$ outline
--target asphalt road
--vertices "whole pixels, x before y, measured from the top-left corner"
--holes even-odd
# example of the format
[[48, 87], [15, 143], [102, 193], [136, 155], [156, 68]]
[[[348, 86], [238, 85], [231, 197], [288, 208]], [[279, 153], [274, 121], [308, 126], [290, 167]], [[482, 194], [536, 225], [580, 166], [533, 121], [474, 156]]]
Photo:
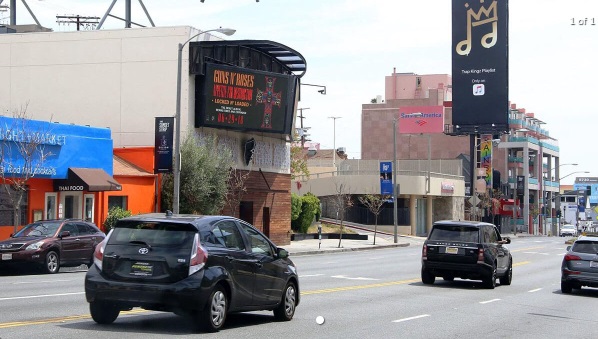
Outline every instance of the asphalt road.
[[[560, 263], [566, 247], [562, 238], [531, 237], [516, 239], [509, 245], [514, 259], [514, 273], [512, 286], [498, 286], [493, 290], [484, 289], [476, 282], [457, 279], [451, 283], [437, 280], [433, 286], [424, 286], [419, 278], [421, 244], [415, 243], [408, 247], [294, 257], [299, 269], [302, 300], [292, 322], [274, 322], [270, 312], [230, 315], [224, 329], [218, 333], [200, 335], [206, 338], [488, 338], [598, 338], [595, 310], [598, 297], [598, 289], [585, 288], [565, 296], [560, 291]], [[84, 269], [53, 275], [0, 275], [0, 338], [138, 338], [197, 337], [187, 319], [168, 313], [150, 312], [137, 309], [123, 314], [110, 326], [98, 326], [90, 318], [83, 290]], [[323, 324], [317, 324], [317, 317], [324, 320]]]

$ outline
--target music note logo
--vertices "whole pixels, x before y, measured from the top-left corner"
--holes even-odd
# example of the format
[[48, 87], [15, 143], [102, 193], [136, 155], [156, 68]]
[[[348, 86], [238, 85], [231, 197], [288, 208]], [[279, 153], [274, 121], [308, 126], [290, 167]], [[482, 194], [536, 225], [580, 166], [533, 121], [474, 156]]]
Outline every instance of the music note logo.
[[483, 84], [474, 84], [473, 87], [473, 95], [476, 96], [483, 96], [485, 93], [485, 85]]

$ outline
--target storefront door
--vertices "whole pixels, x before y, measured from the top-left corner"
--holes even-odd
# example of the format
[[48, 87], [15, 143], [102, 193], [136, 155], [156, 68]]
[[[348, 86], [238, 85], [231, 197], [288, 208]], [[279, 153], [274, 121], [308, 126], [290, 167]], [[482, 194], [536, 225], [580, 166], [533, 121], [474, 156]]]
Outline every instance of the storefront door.
[[44, 220], [49, 220], [58, 218], [57, 217], [57, 193], [45, 193], [45, 200], [44, 217], [43, 215]]
[[60, 197], [60, 203], [58, 211], [58, 217], [61, 219], [69, 219], [71, 218], [82, 219], [82, 192], [61, 192]]
[[94, 218], [94, 195], [92, 194], [85, 194], [84, 197], [84, 202], [85, 200], [84, 207], [84, 220], [88, 221], [89, 222], [93, 222]]

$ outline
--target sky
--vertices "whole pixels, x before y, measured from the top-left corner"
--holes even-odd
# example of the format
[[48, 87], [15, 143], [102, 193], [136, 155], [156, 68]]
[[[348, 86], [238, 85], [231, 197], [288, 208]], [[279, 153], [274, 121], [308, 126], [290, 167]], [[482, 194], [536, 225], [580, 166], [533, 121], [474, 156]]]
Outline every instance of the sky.
[[[258, 0], [178, 0], [142, 0], [156, 27], [188, 25], [203, 30], [222, 27], [237, 29], [236, 34], [225, 39], [271, 40], [285, 45], [301, 53], [307, 61], [307, 70], [302, 79], [304, 83], [326, 86], [326, 95], [319, 94], [318, 87], [302, 86], [302, 97], [298, 108], [303, 108], [304, 126], [310, 127], [310, 138], [324, 148], [345, 147], [349, 158], [360, 159], [361, 131], [361, 106], [380, 94], [384, 100], [384, 80], [394, 71], [421, 74], [451, 74], [451, 0]], [[598, 177], [598, 152], [594, 153], [597, 145], [598, 127], [597, 109], [598, 81], [598, 0], [510, 0], [509, 6], [509, 100], [546, 123], [543, 127], [557, 140], [560, 148], [560, 164], [577, 164], [561, 166], [561, 178], [577, 170], [590, 172], [574, 174], [562, 180], [561, 184], [572, 184], [576, 176]], [[57, 25], [56, 15], [104, 16], [113, 0], [27, 0], [28, 5], [43, 26], [59, 31], [75, 30], [75, 26]], [[132, 0], [132, 21], [147, 26], [151, 26], [138, 0]], [[35, 23], [21, 2], [17, 0], [17, 24]], [[108, 16], [102, 29], [123, 29], [124, 23]], [[117, 0], [111, 15], [124, 17], [125, 0]], [[8, 12], [0, 12], [0, 22], [8, 23]]]

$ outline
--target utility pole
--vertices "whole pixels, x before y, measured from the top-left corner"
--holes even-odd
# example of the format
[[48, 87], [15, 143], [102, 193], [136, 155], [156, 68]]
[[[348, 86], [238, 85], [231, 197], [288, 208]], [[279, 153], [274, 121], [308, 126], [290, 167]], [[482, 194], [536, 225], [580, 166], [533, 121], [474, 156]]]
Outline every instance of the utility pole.
[[300, 118], [301, 140], [301, 147], [303, 150], [306, 139], [305, 136], [305, 132], [303, 122], [304, 117], [303, 116], [303, 110], [307, 110], [311, 108], [298, 108], [297, 110], [301, 111], [300, 112], [299, 118]]
[[77, 29], [75, 30], [80, 31], [80, 27], [83, 26], [93, 29], [99, 24], [100, 17], [83, 16], [77, 15], [63, 15], [61, 16], [57, 15], [57, 24], [75, 24]]

